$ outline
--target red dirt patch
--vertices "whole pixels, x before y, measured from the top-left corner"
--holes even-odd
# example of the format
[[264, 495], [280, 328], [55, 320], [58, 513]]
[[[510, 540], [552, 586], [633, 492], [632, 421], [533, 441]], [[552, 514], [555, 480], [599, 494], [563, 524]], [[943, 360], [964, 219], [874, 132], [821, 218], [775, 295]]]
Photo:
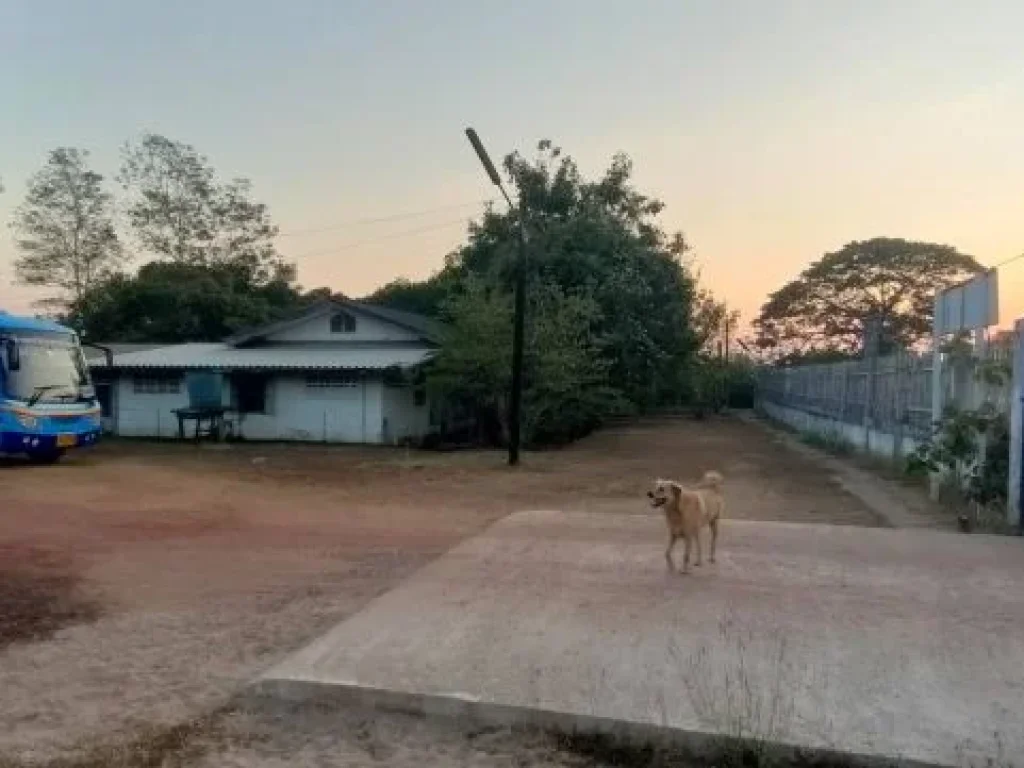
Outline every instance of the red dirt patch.
[[37, 640], [47, 638], [63, 627], [71, 624], [94, 620], [99, 614], [98, 606], [80, 594], [78, 587], [79, 577], [73, 569], [69, 558], [57, 552], [38, 547], [6, 545], [0, 544], [0, 650], [15, 642]]

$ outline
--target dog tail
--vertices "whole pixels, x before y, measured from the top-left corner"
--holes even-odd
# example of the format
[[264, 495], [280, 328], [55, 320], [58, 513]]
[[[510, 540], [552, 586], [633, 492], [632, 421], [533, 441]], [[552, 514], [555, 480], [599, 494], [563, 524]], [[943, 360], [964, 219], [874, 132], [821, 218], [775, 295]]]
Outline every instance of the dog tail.
[[700, 484], [705, 487], [711, 488], [719, 491], [724, 481], [723, 475], [715, 471], [706, 471], [703, 477]]

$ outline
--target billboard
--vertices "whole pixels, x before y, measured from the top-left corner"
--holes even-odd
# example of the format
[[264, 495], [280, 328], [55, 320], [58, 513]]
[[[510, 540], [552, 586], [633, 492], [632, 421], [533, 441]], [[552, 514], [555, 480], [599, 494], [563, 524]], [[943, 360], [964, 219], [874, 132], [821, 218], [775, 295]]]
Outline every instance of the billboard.
[[942, 334], [981, 329], [998, 323], [999, 314], [998, 301], [998, 270], [992, 269], [965, 282], [937, 294], [935, 302], [935, 329], [937, 333]]

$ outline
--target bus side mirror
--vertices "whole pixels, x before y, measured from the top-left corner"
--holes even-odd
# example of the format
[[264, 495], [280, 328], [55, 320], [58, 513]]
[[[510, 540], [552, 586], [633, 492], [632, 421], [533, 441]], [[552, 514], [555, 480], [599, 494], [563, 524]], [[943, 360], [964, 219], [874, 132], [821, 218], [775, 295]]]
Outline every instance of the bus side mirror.
[[18, 343], [15, 339], [9, 338], [5, 340], [5, 348], [7, 363], [7, 367], [9, 371], [18, 371], [20, 368], [20, 355]]

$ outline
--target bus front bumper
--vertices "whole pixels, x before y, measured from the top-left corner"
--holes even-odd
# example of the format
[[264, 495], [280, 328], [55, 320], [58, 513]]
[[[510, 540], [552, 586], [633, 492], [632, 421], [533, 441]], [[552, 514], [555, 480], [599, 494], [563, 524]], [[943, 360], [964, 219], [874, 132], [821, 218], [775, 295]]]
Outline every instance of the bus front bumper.
[[42, 434], [34, 432], [22, 432], [8, 431], [0, 432], [0, 453], [50, 453], [72, 449], [93, 446], [99, 441], [101, 432], [98, 428], [85, 432], [74, 432], [54, 434]]

